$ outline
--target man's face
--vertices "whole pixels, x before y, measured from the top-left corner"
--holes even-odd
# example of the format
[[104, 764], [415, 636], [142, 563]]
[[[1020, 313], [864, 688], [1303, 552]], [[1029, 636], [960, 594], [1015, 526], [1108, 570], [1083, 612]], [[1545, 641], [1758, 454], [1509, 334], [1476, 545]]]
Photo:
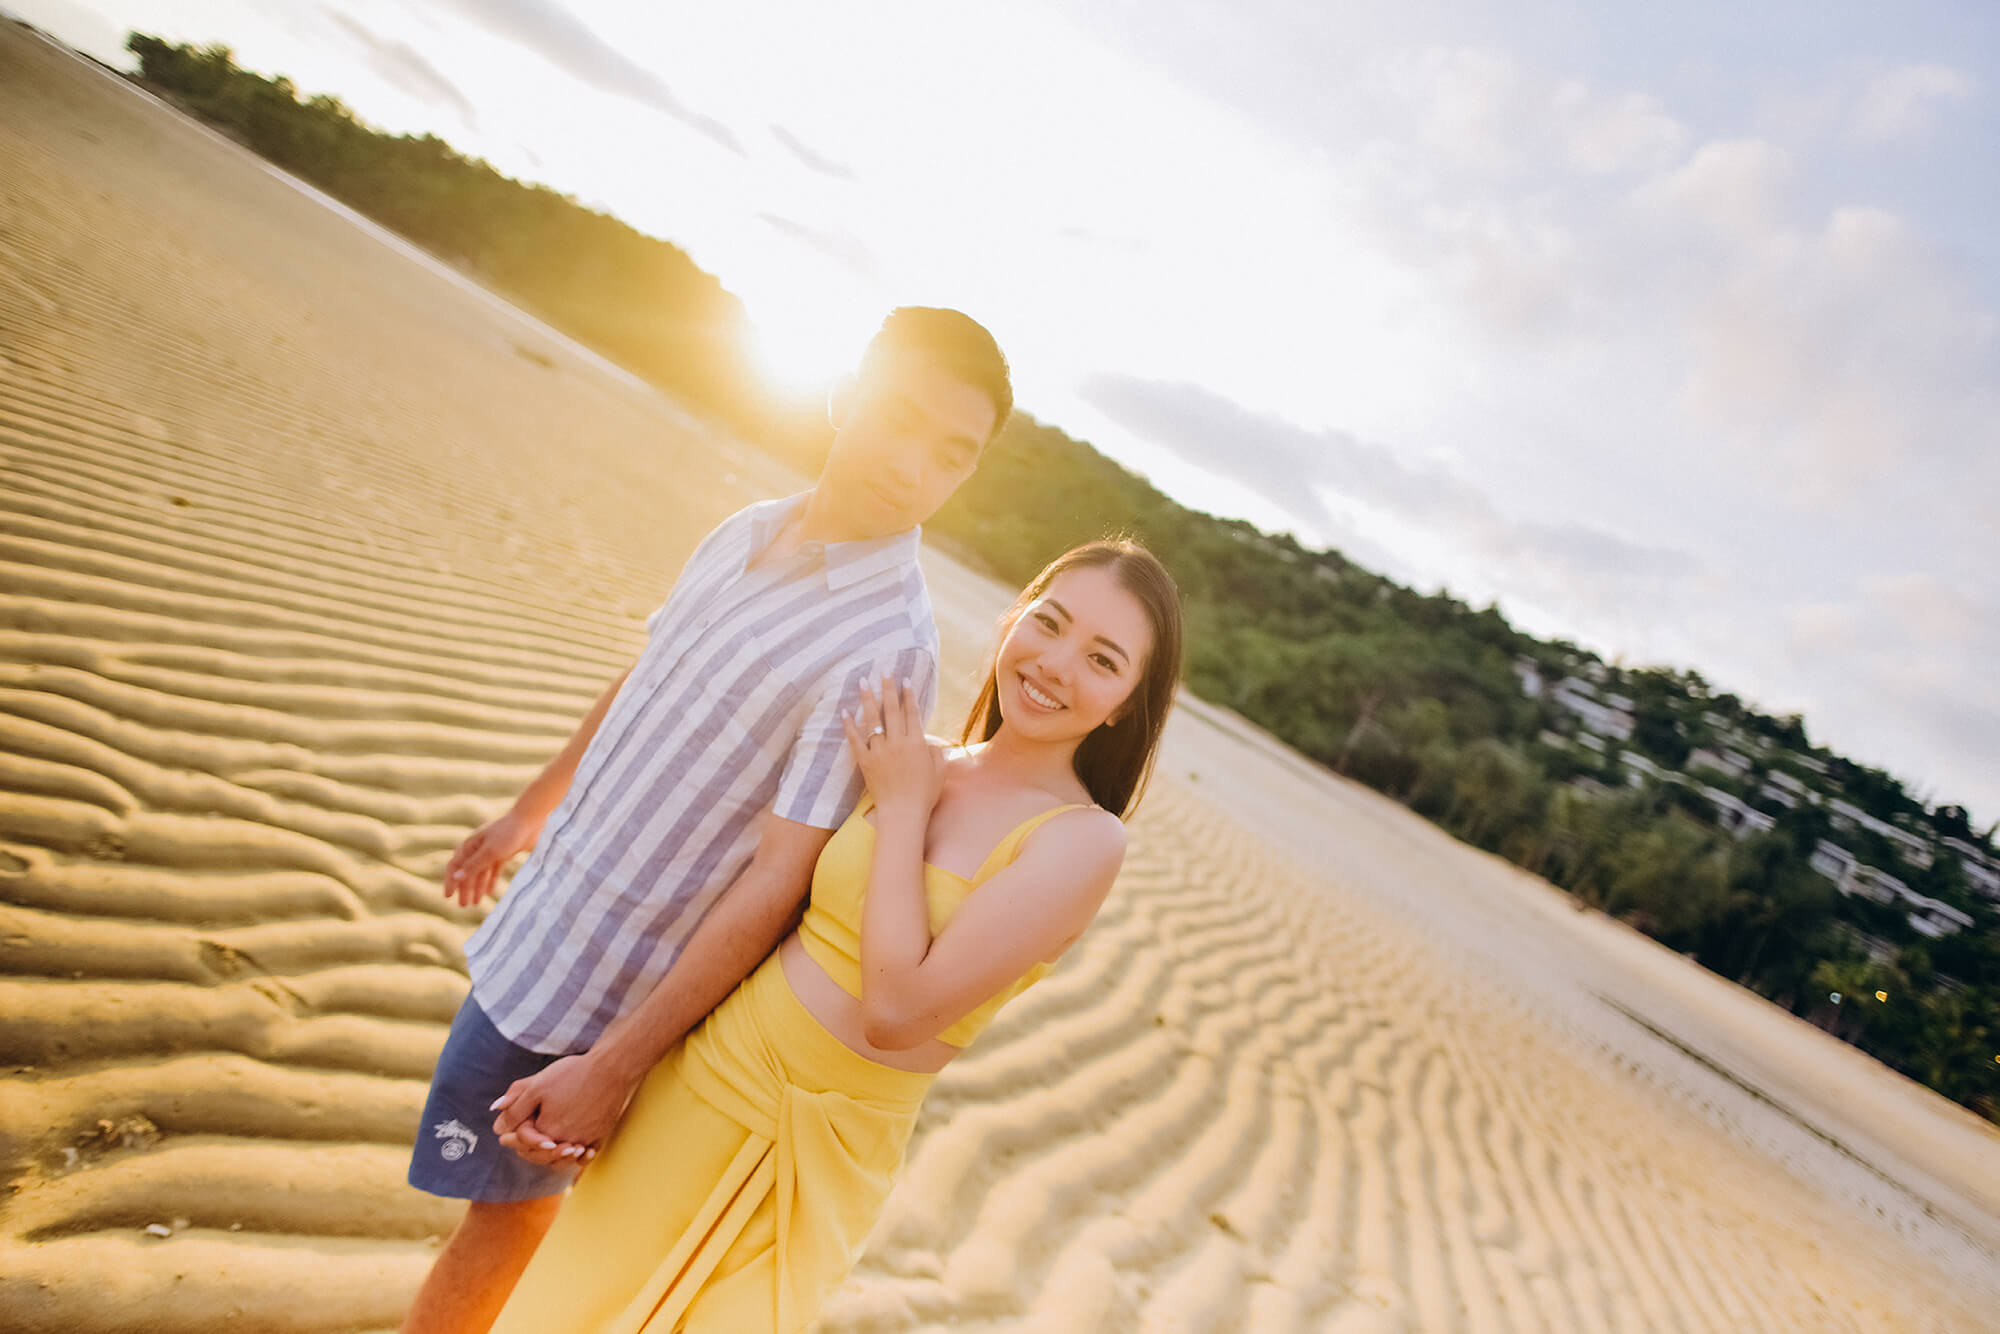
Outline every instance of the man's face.
[[996, 424], [996, 407], [984, 391], [921, 358], [903, 358], [877, 366], [854, 385], [838, 406], [837, 433], [820, 481], [858, 536], [871, 537], [898, 532], [928, 520], [972, 473]]

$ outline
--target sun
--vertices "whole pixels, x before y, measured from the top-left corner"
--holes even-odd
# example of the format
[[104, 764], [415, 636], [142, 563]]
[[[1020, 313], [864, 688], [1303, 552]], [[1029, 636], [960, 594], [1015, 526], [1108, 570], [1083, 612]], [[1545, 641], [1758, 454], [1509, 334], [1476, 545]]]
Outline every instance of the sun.
[[879, 310], [862, 311], [844, 303], [807, 301], [795, 298], [752, 316], [752, 353], [763, 375], [779, 391], [794, 395], [823, 395], [841, 375], [853, 369], [882, 314]]

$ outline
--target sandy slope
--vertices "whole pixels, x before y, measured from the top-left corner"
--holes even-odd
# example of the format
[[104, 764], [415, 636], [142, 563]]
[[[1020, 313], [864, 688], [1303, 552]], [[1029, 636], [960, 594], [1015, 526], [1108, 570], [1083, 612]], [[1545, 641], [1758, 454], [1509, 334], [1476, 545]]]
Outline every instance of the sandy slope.
[[[10, 1330], [354, 1330], [392, 1325], [454, 1213], [400, 1183], [429, 1065], [464, 986], [459, 945], [475, 917], [445, 907], [431, 881], [459, 834], [506, 801], [639, 643], [639, 620], [710, 522], [796, 482], [478, 292], [434, 273], [220, 142], [11, 30], [0, 35], [0, 1053], [0, 1154], [10, 1186], [0, 1224], [0, 1326]], [[1188, 710], [1118, 890], [1093, 935], [940, 1082], [898, 1192], [860, 1269], [826, 1314], [826, 1329], [1974, 1330], [1999, 1295], [2000, 1138], [1939, 1100], [1378, 800], [1313, 772], [1222, 716]], [[959, 705], [1005, 591], [936, 556], [930, 560]]]

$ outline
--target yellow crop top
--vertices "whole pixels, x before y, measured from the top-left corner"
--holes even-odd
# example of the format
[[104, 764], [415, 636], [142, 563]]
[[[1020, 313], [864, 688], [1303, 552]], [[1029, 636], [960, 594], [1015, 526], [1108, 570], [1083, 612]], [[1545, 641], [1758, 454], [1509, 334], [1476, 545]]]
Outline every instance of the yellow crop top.
[[[874, 803], [867, 795], [824, 847], [815, 868], [808, 906], [798, 931], [805, 952], [848, 994], [860, 998], [859, 939], [863, 906], [874, 850], [874, 827], [864, 816]], [[1023, 842], [1038, 826], [1058, 813], [1082, 807], [1074, 803], [1042, 812], [1019, 825], [999, 842], [970, 880], [925, 862], [924, 873], [932, 937], [939, 935], [966, 897], [1015, 858]], [[1003, 1005], [1045, 975], [1051, 966], [1045, 960], [937, 1036], [947, 1043], [961, 1048], [969, 1044], [987, 1025]]]

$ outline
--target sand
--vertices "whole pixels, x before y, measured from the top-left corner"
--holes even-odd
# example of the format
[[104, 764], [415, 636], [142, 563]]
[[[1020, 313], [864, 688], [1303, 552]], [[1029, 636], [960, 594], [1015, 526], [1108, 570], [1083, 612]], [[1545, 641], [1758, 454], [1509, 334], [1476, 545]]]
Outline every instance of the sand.
[[[434, 878], [464, 830], [500, 810], [641, 643], [641, 622], [705, 528], [746, 501], [798, 488], [801, 480], [205, 132], [49, 45], [0, 32], [0, 844], [0, 1327], [12, 1331], [347, 1331], [392, 1328], [456, 1213], [401, 1182], [430, 1067], [465, 984], [460, 944], [480, 915], [446, 906]], [[1178, 718], [1120, 884], [1087, 940], [939, 1080], [904, 1177], [858, 1270], [824, 1314], [827, 1330], [1980, 1330], [2000, 1292], [2000, 1135], [1964, 1111], [1373, 795], [1328, 777], [1230, 716], [1191, 703]], [[947, 718], [963, 706], [1006, 590], [933, 552], [927, 558], [947, 645]]]

